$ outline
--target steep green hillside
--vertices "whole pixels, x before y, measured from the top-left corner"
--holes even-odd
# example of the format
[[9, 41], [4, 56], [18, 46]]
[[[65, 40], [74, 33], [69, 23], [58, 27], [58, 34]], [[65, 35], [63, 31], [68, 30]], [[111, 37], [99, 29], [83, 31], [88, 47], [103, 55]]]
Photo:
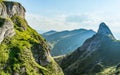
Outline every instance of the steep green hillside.
[[[0, 12], [3, 15], [0, 15], [0, 29], [1, 33], [0, 35], [0, 39], [2, 39], [4, 40], [1, 40], [0, 49], [0, 75], [63, 75], [62, 71], [61, 69], [53, 59], [50, 54], [49, 51], [47, 44], [44, 38], [41, 36], [34, 30], [30, 27], [28, 25], [25, 19], [24, 18], [24, 14], [25, 10], [24, 9], [21, 5], [22, 4], [11, 2], [1, 2], [0, 5], [3, 7], [0, 10], [4, 10], [5, 11]], [[5, 12], [12, 12], [14, 12], [12, 11], [16, 12], [11, 14]], [[18, 6], [16, 7], [20, 9], [19, 10], [15, 8], [14, 6]], [[10, 5], [11, 9], [8, 9]], [[6, 10], [3, 9], [7, 9], [7, 11]]]

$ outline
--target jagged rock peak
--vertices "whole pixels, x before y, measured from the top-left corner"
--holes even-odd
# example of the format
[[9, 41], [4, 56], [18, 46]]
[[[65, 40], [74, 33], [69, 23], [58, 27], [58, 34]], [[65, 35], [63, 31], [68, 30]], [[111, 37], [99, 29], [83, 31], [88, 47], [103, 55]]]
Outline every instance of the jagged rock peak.
[[10, 18], [14, 16], [14, 15], [21, 16], [23, 19], [25, 17], [25, 13], [26, 11], [24, 7], [19, 3], [17, 2], [7, 1], [4, 1], [0, 2], [0, 16], [4, 18], [5, 18], [9, 17]]
[[111, 31], [107, 25], [103, 22], [102, 22], [99, 27], [97, 34], [101, 34], [108, 35], [113, 35]]

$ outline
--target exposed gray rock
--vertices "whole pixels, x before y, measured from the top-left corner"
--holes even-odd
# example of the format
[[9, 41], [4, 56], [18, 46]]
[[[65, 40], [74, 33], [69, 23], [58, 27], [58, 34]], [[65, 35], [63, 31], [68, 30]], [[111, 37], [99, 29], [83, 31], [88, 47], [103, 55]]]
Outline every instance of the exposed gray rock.
[[8, 17], [7, 13], [6, 9], [7, 11], [7, 9], [4, 3], [2, 1], [0, 4], [0, 17]]
[[49, 52], [50, 51], [42, 52], [41, 50], [42, 48], [39, 44], [36, 49], [33, 50], [33, 52], [34, 54], [35, 52], [34, 57], [37, 63], [42, 64], [40, 65], [45, 66], [48, 65], [51, 61], [51, 57], [50, 59], [51, 56]]
[[51, 62], [50, 55], [49, 53], [45, 53], [45, 54], [42, 58], [41, 60], [40, 58], [40, 63], [42, 66], [46, 66]]
[[[3, 24], [0, 28], [0, 44], [4, 39], [6, 37], [12, 37], [15, 33], [13, 23], [12, 21], [8, 19], [4, 19]], [[0, 20], [2, 20], [1, 18]]]
[[24, 8], [20, 3], [15, 2], [11, 2], [3, 1], [5, 2], [1, 2], [0, 5], [0, 16], [6, 18], [6, 17], [10, 17], [10, 18], [15, 15], [18, 15], [24, 18], [25, 16], [25, 12], [26, 12]]
[[13, 23], [9, 18], [13, 17], [14, 15], [21, 16], [23, 19], [25, 16], [25, 11], [24, 7], [20, 4], [21, 3], [13, 2], [4, 1], [0, 3], [0, 18], [1, 16], [0, 21], [0, 44], [4, 39], [6, 37], [12, 37], [15, 33], [14, 28], [14, 24]]

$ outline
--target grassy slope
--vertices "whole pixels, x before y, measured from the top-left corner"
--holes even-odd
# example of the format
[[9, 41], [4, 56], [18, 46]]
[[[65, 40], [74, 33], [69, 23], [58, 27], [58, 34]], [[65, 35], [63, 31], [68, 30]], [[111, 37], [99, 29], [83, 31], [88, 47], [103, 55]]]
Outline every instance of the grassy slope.
[[[34, 50], [38, 44], [39, 45], [42, 47], [41, 52], [46, 52], [47, 48], [46, 42], [45, 42], [44, 38], [41, 37], [36, 31], [32, 29], [28, 26], [26, 21], [24, 20], [26, 19], [24, 19], [19, 16], [15, 16], [11, 18], [11, 22], [12, 21], [14, 22], [14, 26], [16, 34], [11, 38], [8, 37], [4, 39], [4, 40], [0, 45], [0, 75], [6, 75], [18, 73], [20, 74], [37, 75], [43, 75], [41, 74], [48, 75], [56, 75], [56, 70], [53, 68], [58, 67], [58, 66], [51, 57], [50, 57], [52, 61], [48, 66], [44, 67], [43, 67], [37, 63], [36, 62], [33, 56], [32, 50]], [[62, 75], [62, 73], [59, 69], [58, 71], [59, 71], [61, 72], [57, 74], [59, 75]], [[22, 70], [24, 71], [21, 71]]]

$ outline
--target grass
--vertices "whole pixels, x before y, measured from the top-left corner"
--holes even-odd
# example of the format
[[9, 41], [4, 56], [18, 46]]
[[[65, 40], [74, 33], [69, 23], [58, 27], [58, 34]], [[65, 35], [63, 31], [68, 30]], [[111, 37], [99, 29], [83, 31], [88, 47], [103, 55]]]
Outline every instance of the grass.
[[[5, 68], [8, 72], [12, 73], [12, 71], [19, 72], [22, 66], [26, 67], [26, 73], [35, 75], [35, 74], [37, 75], [37, 71], [33, 69], [35, 68], [35, 67], [39, 69], [46, 70], [46, 69], [36, 63], [34, 59], [31, 51], [30, 50], [33, 45], [33, 43], [38, 43], [41, 41], [35, 38], [30, 36], [34, 36], [36, 35], [32, 34], [36, 32], [32, 32], [33, 31], [35, 31], [29, 28], [31, 27], [27, 27], [27, 24], [25, 20], [19, 17], [17, 17], [17, 20], [21, 20], [16, 22], [18, 23], [15, 23], [15, 27], [16, 35], [11, 38], [7, 37], [2, 43], [0, 46], [0, 53], [1, 53], [3, 54], [0, 54], [0, 57], [3, 57], [1, 58], [0, 59], [0, 63], [4, 63], [0, 65], [2, 66], [2, 67], [6, 65], [5, 63], [9, 63], [10, 64], [6, 64], [9, 66]], [[17, 28], [20, 28], [18, 24], [20, 24], [25, 25], [27, 29], [26, 31], [22, 31]], [[28, 31], [31, 31], [31, 32], [31, 35], [30, 32]]]
[[[34, 56], [37, 54], [39, 55], [40, 54], [44, 55], [47, 51], [48, 49], [47, 50], [47, 45], [44, 38], [41, 36], [34, 30], [30, 27], [28, 25], [25, 19], [15, 15], [10, 19], [13, 21], [14, 25], [14, 29], [16, 34], [11, 38], [10, 37], [6, 37], [0, 45], [0, 67], [2, 67], [2, 69], [0, 69], [0, 74], [5, 75], [7, 75], [17, 73], [23, 75], [21, 74], [34, 75], [43, 75], [41, 74], [50, 75], [54, 75], [58, 74], [59, 75], [64, 75], [62, 74], [64, 73], [60, 72], [61, 70], [58, 71], [61, 73], [57, 73], [56, 70], [57, 67], [59, 67], [55, 61], [49, 56], [47, 56], [51, 59], [51, 63], [48, 65], [44, 67], [37, 63]], [[41, 53], [35, 53], [34, 50], [39, 50], [37, 51]], [[40, 45], [41, 47], [41, 49], [37, 49]], [[22, 71], [20, 70], [25, 69]], [[56, 68], [54, 68], [55, 66]]]

